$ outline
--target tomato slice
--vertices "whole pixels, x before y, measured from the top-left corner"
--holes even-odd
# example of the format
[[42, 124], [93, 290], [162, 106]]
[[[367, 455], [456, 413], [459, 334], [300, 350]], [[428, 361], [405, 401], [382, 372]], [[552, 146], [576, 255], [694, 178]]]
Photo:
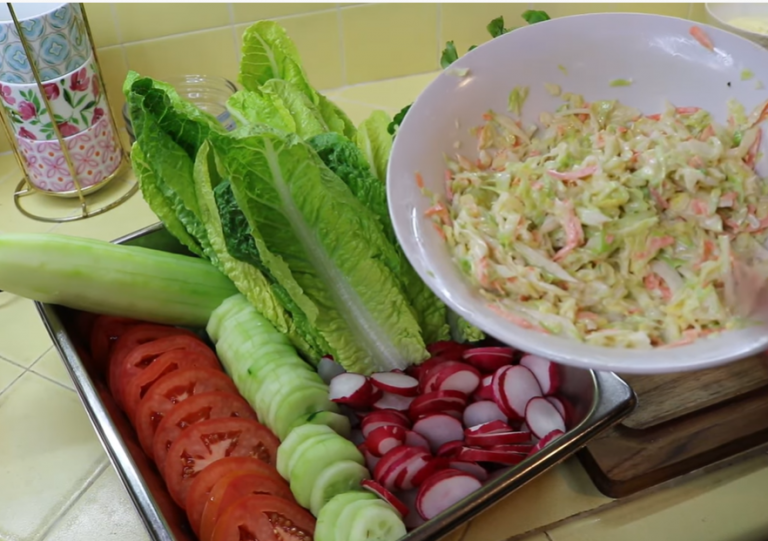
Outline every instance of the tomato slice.
[[215, 462], [200, 472], [194, 479], [189, 488], [185, 503], [188, 520], [195, 533], [199, 534], [203, 512], [212, 490], [216, 483], [224, 477], [233, 474], [244, 474], [253, 473], [271, 479], [276, 482], [284, 482], [276, 469], [260, 460], [250, 457], [228, 457]]
[[142, 448], [149, 457], [153, 458], [152, 450], [154, 435], [160, 423], [166, 414], [177, 404], [195, 395], [213, 391], [226, 391], [237, 395], [238, 391], [232, 380], [221, 371], [208, 368], [182, 368], [177, 371], [164, 375], [153, 384], [136, 409], [134, 417], [134, 423]]
[[192, 481], [199, 472], [217, 460], [227, 457], [246, 456], [257, 458], [274, 467], [279, 441], [272, 432], [256, 421], [238, 418], [219, 418], [199, 422], [183, 431], [169, 449], [164, 465], [160, 468], [168, 485], [170, 494], [179, 505], [183, 504]]
[[220, 370], [220, 366], [214, 355], [206, 353], [202, 354], [198, 352], [185, 349], [167, 351], [161, 355], [150, 365], [136, 376], [123, 390], [123, 401], [127, 415], [133, 421], [139, 404], [141, 400], [156, 382], [164, 376], [179, 369], [198, 367]]
[[127, 386], [136, 376], [150, 365], [162, 354], [172, 350], [181, 349], [198, 352], [202, 355], [208, 355], [214, 365], [218, 362], [214, 353], [204, 342], [194, 335], [174, 334], [146, 342], [136, 347], [119, 357], [117, 347], [110, 363], [110, 375], [114, 377], [112, 388], [119, 405], [124, 409], [123, 394]]
[[166, 415], [158, 427], [154, 437], [153, 450], [153, 456], [156, 464], [163, 465], [169, 449], [181, 433], [193, 425], [207, 420], [231, 417], [246, 419], [257, 421], [256, 414], [250, 406], [241, 396], [224, 391], [216, 391], [196, 395], [174, 406]]
[[107, 374], [107, 367], [111, 349], [119, 338], [129, 329], [140, 324], [139, 321], [128, 318], [111, 316], [98, 315], [93, 322], [90, 333], [90, 349], [91, 355], [96, 364], [100, 369], [101, 376]]
[[199, 536], [201, 541], [208, 541], [212, 538], [214, 529], [219, 517], [231, 506], [244, 497], [255, 495], [272, 495], [296, 503], [288, 484], [284, 481], [278, 481], [257, 473], [234, 472], [221, 478], [213, 487], [203, 512]]
[[212, 541], [312, 541], [316, 522], [313, 516], [307, 511], [296, 504], [278, 497], [265, 495], [253, 495], [241, 499], [231, 506], [221, 516], [214, 530]]

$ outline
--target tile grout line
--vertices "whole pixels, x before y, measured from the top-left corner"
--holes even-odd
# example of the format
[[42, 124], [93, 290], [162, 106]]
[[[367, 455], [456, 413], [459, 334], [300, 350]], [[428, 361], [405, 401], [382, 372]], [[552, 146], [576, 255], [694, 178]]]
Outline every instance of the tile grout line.
[[229, 14], [230, 24], [233, 42], [233, 46], [235, 57], [236, 65], [240, 65], [240, 59], [241, 51], [238, 50], [237, 41], [237, 34], [235, 21], [234, 8], [233, 3], [229, 2], [227, 5]]
[[442, 44], [442, 3], [437, 3], [436, 39], [437, 43], [436, 60], [436, 65], [440, 67]]
[[[0, 390], [0, 396], [8, 390], [20, 379], [27, 373], [30, 372], [31, 367], [34, 365], [55, 346], [52, 345], [47, 349], [39, 356], [27, 367], [25, 367], [17, 362], [2, 356], [0, 358], [1, 359], [23, 370], [16, 378], [15, 378], [5, 387]], [[42, 375], [32, 372], [36, 375], [43, 377]]]
[[439, 69], [434, 69], [416, 73], [386, 78], [373, 81], [367, 81], [335, 88], [331, 88], [322, 90], [323, 93], [338, 92], [370, 85], [401, 80], [413, 77], [437, 73], [443, 71]]
[[376, 109], [390, 110], [395, 112], [400, 109], [397, 107], [387, 107], [380, 105], [370, 103], [342, 97], [332, 97], [328, 99], [336, 100], [347, 103], [352, 104], [363, 106]]
[[340, 6], [336, 6], [339, 37], [339, 44], [341, 65], [342, 83], [345, 87], [348, 83], [347, 68], [345, 54], [345, 48], [344, 29], [342, 12]]

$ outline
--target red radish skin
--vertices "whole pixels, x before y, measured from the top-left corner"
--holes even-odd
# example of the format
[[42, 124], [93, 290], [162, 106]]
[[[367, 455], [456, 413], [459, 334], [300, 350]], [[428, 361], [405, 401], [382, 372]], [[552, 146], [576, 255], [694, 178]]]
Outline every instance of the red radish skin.
[[535, 445], [531, 442], [532, 443], [510, 444], [506, 444], [493, 446], [487, 449], [493, 451], [498, 451], [519, 453], [528, 454]]
[[373, 493], [391, 505], [402, 517], [406, 517], [410, 511], [408, 507], [393, 494], [384, 487], [375, 481], [368, 479], [366, 479], [361, 482], [361, 487]]
[[372, 384], [380, 389], [384, 392], [408, 397], [417, 396], [419, 383], [417, 379], [403, 373], [389, 372], [387, 373], [376, 373], [371, 375], [370, 380]]
[[449, 360], [438, 356], [434, 356], [417, 366], [412, 366], [407, 369], [407, 374], [419, 380], [420, 386], [420, 390], [423, 391], [424, 385], [428, 376], [430, 371], [441, 364]]
[[528, 454], [524, 453], [484, 449], [479, 449], [464, 447], [458, 456], [458, 459], [473, 462], [494, 463], [504, 465], [514, 465], [518, 464], [527, 458]]
[[420, 447], [429, 450], [430, 446], [428, 440], [421, 435], [411, 430], [407, 430], [404, 442], [405, 446], [416, 447]]
[[389, 409], [402, 412], [408, 411], [410, 405], [414, 398], [412, 397], [407, 397], [395, 394], [384, 392], [382, 397], [380, 398], [371, 405], [374, 410], [389, 410]]
[[373, 472], [373, 478], [386, 487], [382, 479], [390, 467], [401, 461], [413, 452], [414, 448], [405, 446], [401, 446], [387, 452], [378, 462]]
[[533, 446], [528, 455], [531, 456], [542, 450], [542, 449], [548, 445], [553, 441], [564, 435], [564, 432], [559, 430], [555, 430], [542, 438]]
[[422, 518], [429, 520], [457, 503], [481, 487], [481, 482], [471, 475], [462, 471], [451, 469], [446, 469], [434, 474], [424, 481], [419, 490], [416, 501], [417, 509]]
[[410, 405], [408, 413], [411, 419], [415, 421], [427, 415], [435, 413], [451, 413], [461, 415], [467, 405], [467, 395], [458, 391], [437, 391], [424, 394], [416, 398]]
[[472, 366], [461, 362], [453, 361], [447, 361], [430, 371], [424, 386], [424, 391], [426, 392], [455, 390], [468, 395], [472, 394], [479, 386], [481, 377], [479, 371]]
[[[501, 388], [504, 402], [516, 418], [524, 419], [527, 405], [530, 400], [542, 396], [541, 389], [537, 381], [532, 372], [523, 366], [513, 366], [502, 375]], [[500, 403], [499, 405], [500, 409], [504, 410]]]
[[512, 411], [504, 393], [503, 383], [506, 375], [512, 368], [511, 366], [505, 366], [498, 369], [493, 375], [491, 385], [491, 392], [494, 401], [502, 412], [508, 417], [513, 418], [517, 417], [513, 411]]
[[366, 440], [366, 446], [374, 456], [381, 457], [389, 451], [403, 444], [406, 436], [406, 429], [399, 426], [389, 425], [379, 427], [372, 431]]
[[536, 379], [544, 395], [552, 395], [558, 391], [560, 384], [560, 378], [558, 366], [551, 361], [536, 355], [527, 354], [523, 356], [520, 361], [520, 365], [529, 369]]
[[561, 399], [556, 396], [547, 396], [546, 398], [557, 410], [567, 423], [566, 410], [565, 405]]
[[380, 483], [389, 490], [397, 490], [404, 483], [406, 475], [414, 475], [427, 466], [431, 457], [428, 451], [421, 448], [408, 448], [404, 451], [399, 452], [397, 456], [383, 467], [379, 463], [380, 473], [380, 477], [373, 476]]
[[410, 490], [419, 486], [427, 477], [433, 473], [433, 460], [430, 454], [426, 451], [411, 457], [399, 470], [396, 475], [394, 483], [397, 490]]
[[446, 443], [440, 446], [436, 453], [436, 456], [449, 458], [457, 456], [459, 452], [464, 445], [464, 442], [461, 440], [454, 440]]
[[381, 426], [387, 426], [391, 425], [403, 427], [405, 429], [411, 429], [411, 422], [405, 415], [400, 412], [392, 410], [381, 410], [369, 414], [365, 416], [361, 423], [361, 430], [364, 437], [367, 438], [373, 430]]
[[483, 400], [493, 401], [494, 399], [492, 384], [493, 380], [493, 374], [490, 374], [483, 377], [478, 388], [473, 395], [474, 400], [479, 401], [485, 401]]
[[488, 477], [488, 472], [477, 463], [463, 460], [451, 460], [448, 464], [448, 468], [456, 469], [468, 473], [480, 481], [486, 481]]
[[370, 451], [364, 442], [357, 447], [359, 451], [363, 454], [368, 470], [372, 472], [375, 470], [376, 466], [380, 460], [380, 457], [377, 457]]
[[413, 430], [421, 435], [429, 441], [432, 452], [436, 452], [442, 445], [451, 441], [464, 440], [464, 429], [461, 422], [451, 416], [444, 414], [431, 414], [421, 419], [414, 424]]
[[366, 377], [359, 374], [349, 373], [343, 373], [333, 378], [329, 385], [329, 400], [343, 404], [348, 404], [354, 407], [364, 407], [369, 406], [374, 395], [374, 387]]
[[464, 442], [469, 446], [488, 448], [499, 445], [506, 445], [522, 443], [526, 443], [531, 441], [531, 433], [527, 432], [513, 431], [507, 432], [496, 432], [481, 434], [466, 435]]
[[468, 436], [480, 434], [486, 434], [496, 432], [511, 432], [513, 431], [509, 424], [503, 421], [497, 420], [470, 427], [465, 430], [465, 435]]
[[564, 421], [562, 417], [554, 405], [542, 397], [531, 399], [527, 405], [525, 415], [526, 423], [536, 437], [541, 438], [554, 431], [559, 431], [564, 432], [566, 429]]
[[468, 428], [498, 420], [498, 421], [507, 422], [507, 417], [498, 407], [494, 401], [480, 401], [469, 405], [464, 411], [463, 416], [464, 425]]
[[507, 347], [484, 347], [480, 348], [473, 348], [466, 350], [463, 354], [463, 360], [474, 366], [482, 372], [487, 374], [495, 372], [499, 368], [512, 364], [514, 353], [514, 349]]
[[468, 348], [468, 346], [452, 341], [441, 341], [430, 344], [427, 348], [428, 352], [434, 357], [440, 357], [446, 360], [458, 361], [461, 360], [463, 354]]

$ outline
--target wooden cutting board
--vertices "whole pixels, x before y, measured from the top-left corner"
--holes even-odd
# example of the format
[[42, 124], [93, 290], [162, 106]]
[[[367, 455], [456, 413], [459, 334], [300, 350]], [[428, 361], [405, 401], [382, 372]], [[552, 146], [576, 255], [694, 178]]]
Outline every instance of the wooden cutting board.
[[697, 372], [648, 376], [622, 375], [639, 396], [636, 411], [616, 427], [593, 440], [579, 455], [583, 465], [599, 490], [608, 496], [617, 498], [626, 496], [738, 454], [768, 442], [768, 355], [761, 355], [718, 368]]

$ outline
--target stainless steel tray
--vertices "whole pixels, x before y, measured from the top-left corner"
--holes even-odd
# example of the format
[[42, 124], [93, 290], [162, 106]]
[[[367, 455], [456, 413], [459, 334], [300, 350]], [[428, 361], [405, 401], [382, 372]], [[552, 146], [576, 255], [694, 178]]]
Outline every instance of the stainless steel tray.
[[[112, 400], [106, 387], [77, 352], [73, 312], [58, 306], [36, 303], [39, 313], [74, 383], [79, 396], [110, 460], [131, 497], [153, 541], [191, 541], [195, 539], [183, 513], [171, 500], [155, 467], [142, 451], [131, 426]], [[565, 435], [539, 453], [520, 464], [500, 471], [479, 490], [443, 513], [410, 532], [402, 541], [418, 541], [437, 540], [496, 503], [515, 490], [574, 454], [598, 434], [619, 422], [632, 411], [636, 403], [635, 395], [629, 386], [615, 374], [578, 369], [562, 366], [562, 379], [565, 383], [562, 393], [571, 410], [574, 422]], [[158, 223], [114, 242], [179, 253], [189, 253]]]

